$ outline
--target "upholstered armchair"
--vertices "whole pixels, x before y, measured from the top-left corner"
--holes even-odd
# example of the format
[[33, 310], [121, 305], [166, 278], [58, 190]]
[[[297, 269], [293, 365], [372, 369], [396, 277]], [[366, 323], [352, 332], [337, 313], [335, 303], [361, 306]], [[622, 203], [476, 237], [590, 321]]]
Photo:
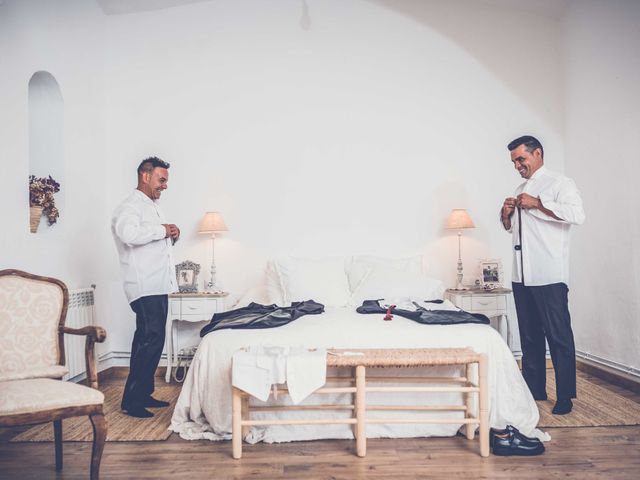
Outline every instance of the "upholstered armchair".
[[[106, 425], [103, 414], [104, 394], [98, 390], [97, 373], [94, 352], [94, 342], [103, 342], [107, 333], [100, 327], [93, 326], [74, 329], [65, 326], [68, 303], [68, 291], [64, 283], [56, 279], [38, 276], [17, 270], [1, 270], [0, 278], [0, 427], [6, 427], [53, 422], [54, 432], [56, 470], [62, 470], [62, 418], [88, 415], [91, 422], [94, 436], [90, 468], [90, 479], [98, 479], [100, 463], [106, 437]], [[87, 386], [61, 380], [66, 373], [63, 334], [86, 335], [85, 355], [87, 366]]]

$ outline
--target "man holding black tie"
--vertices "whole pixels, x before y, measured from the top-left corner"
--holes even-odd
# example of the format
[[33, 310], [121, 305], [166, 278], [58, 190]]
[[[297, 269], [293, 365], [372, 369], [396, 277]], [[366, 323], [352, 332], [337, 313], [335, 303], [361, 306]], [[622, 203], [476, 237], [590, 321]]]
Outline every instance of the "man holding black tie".
[[501, 221], [505, 229], [512, 233], [513, 245], [513, 291], [518, 319], [522, 353], [522, 370], [523, 376], [535, 400], [546, 400], [546, 380], [545, 337], [548, 342], [556, 377], [557, 401], [552, 413], [561, 415], [570, 413], [572, 406], [572, 398], [576, 398], [576, 380], [575, 347], [568, 306], [569, 248], [570, 226], [584, 223], [585, 216], [579, 192], [573, 180], [548, 170], [544, 165], [544, 153], [542, 145], [534, 136], [522, 136], [508, 144], [514, 166], [525, 182], [516, 189], [515, 197], [506, 198], [501, 209]]

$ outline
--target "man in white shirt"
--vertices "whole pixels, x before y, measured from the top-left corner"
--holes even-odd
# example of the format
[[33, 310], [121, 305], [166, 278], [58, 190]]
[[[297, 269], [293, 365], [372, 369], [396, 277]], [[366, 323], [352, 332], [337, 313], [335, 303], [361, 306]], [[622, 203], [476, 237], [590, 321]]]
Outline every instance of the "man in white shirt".
[[584, 223], [585, 217], [579, 192], [573, 180], [548, 170], [543, 164], [543, 147], [534, 136], [522, 136], [508, 144], [514, 166], [526, 181], [517, 188], [514, 197], [506, 198], [501, 209], [501, 220], [504, 228], [512, 233], [514, 251], [513, 262], [513, 291], [518, 319], [522, 353], [522, 374], [535, 400], [547, 400], [546, 381], [545, 337], [548, 342], [556, 377], [557, 402], [553, 410], [554, 414], [568, 414], [572, 408], [572, 398], [576, 398], [576, 381], [575, 348], [568, 307], [569, 249], [570, 226]]
[[131, 349], [130, 370], [125, 387], [121, 407], [128, 415], [141, 418], [153, 417], [153, 413], [145, 408], [151, 407], [166, 407], [170, 403], [152, 398], [154, 387], [154, 375], [161, 356], [165, 339], [165, 326], [168, 304], [168, 294], [177, 290], [174, 262], [172, 255], [172, 245], [179, 239], [180, 231], [176, 225], [167, 223], [157, 201], [167, 187], [169, 164], [156, 157], [151, 157], [142, 161], [137, 169], [138, 179], [137, 187], [116, 209], [112, 218], [112, 232], [119, 255], [124, 278], [124, 289], [130, 305], [136, 316], [136, 328]]

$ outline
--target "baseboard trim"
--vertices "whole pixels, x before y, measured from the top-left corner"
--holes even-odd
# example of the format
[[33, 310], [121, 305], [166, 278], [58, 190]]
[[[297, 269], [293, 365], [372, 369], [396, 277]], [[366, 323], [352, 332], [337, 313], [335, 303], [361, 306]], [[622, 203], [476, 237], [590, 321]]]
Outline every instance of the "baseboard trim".
[[590, 359], [578, 356], [577, 361], [577, 369], [606, 381], [612, 384], [626, 389], [640, 395], [640, 377], [603, 364]]
[[[99, 383], [108, 380], [116, 380], [127, 379], [129, 372], [129, 367], [119, 366], [112, 366], [103, 370], [98, 373], [98, 379]], [[164, 378], [166, 371], [166, 367], [162, 366], [157, 368], [155, 373], [155, 377], [160, 378]]]

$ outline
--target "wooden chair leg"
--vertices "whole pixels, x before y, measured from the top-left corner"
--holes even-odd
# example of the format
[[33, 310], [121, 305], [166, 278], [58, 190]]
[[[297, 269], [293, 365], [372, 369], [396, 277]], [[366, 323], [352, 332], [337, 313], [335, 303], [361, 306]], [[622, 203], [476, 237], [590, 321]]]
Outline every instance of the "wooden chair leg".
[[242, 455], [242, 394], [240, 390], [232, 386], [232, 455], [234, 459], [240, 459]]
[[[471, 418], [475, 417], [472, 407], [473, 407], [473, 393], [469, 392], [465, 392], [464, 394], [466, 410], [465, 414], [465, 418]], [[466, 438], [473, 441], [475, 432], [476, 426], [475, 424], [466, 424], [465, 427]], [[470, 385], [472, 382], [472, 363], [467, 363], [465, 367], [465, 375], [467, 379], [467, 385]]]
[[481, 457], [488, 457], [490, 452], [489, 437], [489, 409], [488, 378], [488, 374], [487, 355], [484, 353], [480, 355], [480, 360], [478, 363], [479, 376], [478, 374], [480, 391], [479, 398], [479, 409], [480, 425], [479, 432]]
[[103, 413], [97, 413], [89, 416], [93, 429], [93, 438], [92, 453], [90, 467], [90, 480], [99, 480], [99, 474], [101, 459], [106, 439], [107, 431], [107, 427]]
[[60, 419], [53, 422], [54, 433], [55, 453], [55, 459], [56, 471], [61, 471], [63, 467], [63, 441], [62, 420]]
[[[249, 395], [243, 395], [242, 400], [242, 420], [249, 420], [249, 415], [250, 417], [249, 410], [250, 406], [249, 404], [250, 400]], [[242, 426], [242, 438], [244, 439], [249, 433], [251, 427], [247, 426]]]
[[359, 364], [356, 368], [356, 417], [357, 421], [356, 426], [356, 448], [357, 456], [362, 457], [366, 456], [367, 441], [366, 432], [366, 390], [365, 367]]

